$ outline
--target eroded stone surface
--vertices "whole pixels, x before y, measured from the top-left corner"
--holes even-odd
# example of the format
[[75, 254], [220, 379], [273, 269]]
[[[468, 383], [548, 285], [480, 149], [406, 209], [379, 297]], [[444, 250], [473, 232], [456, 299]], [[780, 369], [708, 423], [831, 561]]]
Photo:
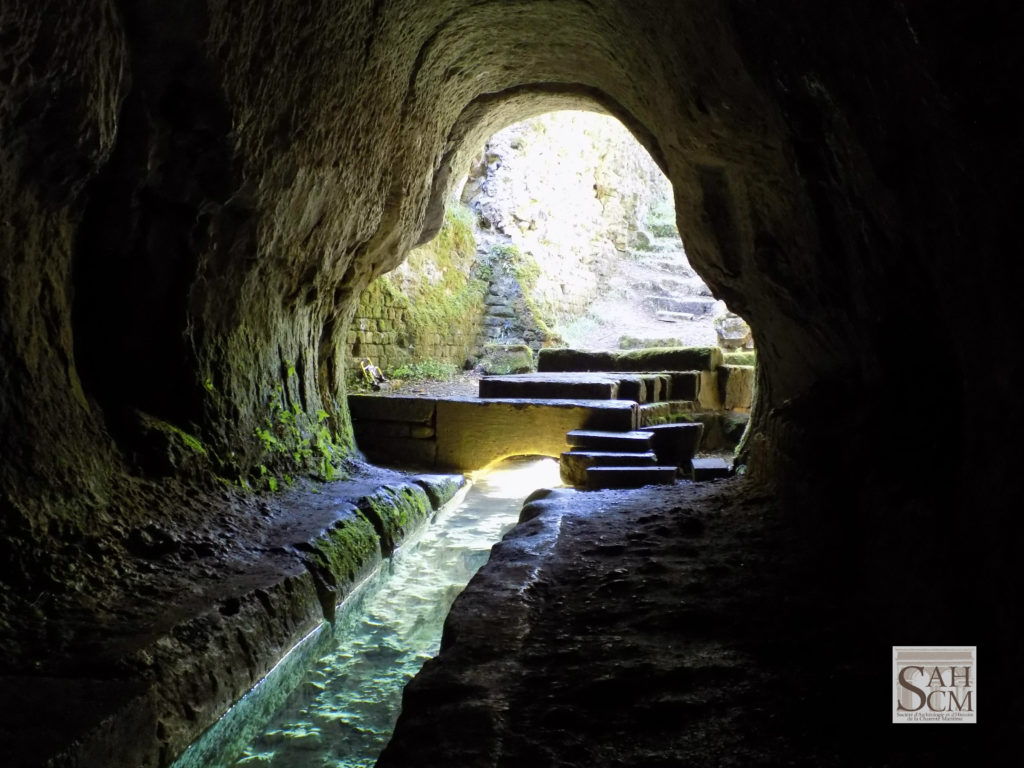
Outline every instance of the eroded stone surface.
[[780, 766], [863, 768], [930, 763], [953, 766], [983, 747], [1008, 757], [1017, 749], [1012, 735], [993, 730], [981, 737], [936, 733], [924, 737], [889, 724], [889, 627], [879, 626], [876, 606], [860, 603], [854, 585], [820, 578], [794, 557], [775, 502], [734, 480], [726, 486], [546, 494], [525, 506], [524, 521], [493, 550], [492, 557], [455, 603], [446, 624], [442, 650], [406, 688], [402, 712], [393, 739], [377, 764], [383, 768], [447, 766]]

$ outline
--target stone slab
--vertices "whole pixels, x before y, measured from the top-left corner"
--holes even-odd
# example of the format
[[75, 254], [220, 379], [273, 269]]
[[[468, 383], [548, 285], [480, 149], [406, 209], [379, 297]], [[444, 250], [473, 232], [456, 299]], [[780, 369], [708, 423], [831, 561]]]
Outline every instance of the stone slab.
[[619, 379], [618, 397], [621, 399], [631, 400], [640, 404], [644, 404], [650, 400], [650, 393], [647, 385], [648, 383], [644, 376], [624, 376]]
[[481, 378], [479, 384], [479, 394], [481, 398], [595, 399], [603, 400], [618, 399], [620, 386], [618, 378], [601, 376], [574, 376], [558, 377], [527, 375], [491, 376]]
[[750, 409], [754, 394], [755, 378], [755, 367], [746, 365], [722, 365], [717, 370], [717, 384], [719, 398], [723, 408], [730, 410], [738, 410], [745, 411]]
[[643, 427], [641, 431], [649, 431], [653, 435], [652, 446], [660, 464], [667, 465], [671, 464], [677, 467], [687, 466], [699, 447], [704, 428], [702, 423], [684, 423], [666, 424]]
[[700, 378], [700, 382], [697, 399], [698, 404], [702, 409], [711, 410], [722, 410], [721, 400], [718, 393], [717, 370], [703, 370], [699, 372]]
[[640, 453], [573, 450], [561, 453], [560, 466], [560, 473], [563, 481], [569, 485], [586, 486], [586, 470], [593, 466], [653, 466], [658, 463], [655, 454], [651, 451]]
[[348, 395], [348, 406], [353, 421], [386, 421], [428, 424], [434, 420], [436, 405], [435, 399], [404, 396], [387, 396], [360, 394]]
[[588, 430], [573, 430], [566, 433], [565, 440], [571, 446], [586, 450], [599, 451], [643, 452], [649, 451], [652, 443], [652, 434], [645, 431], [631, 431], [619, 432]]
[[717, 347], [695, 347], [677, 348], [671, 347], [609, 352], [551, 348], [541, 349], [538, 354], [537, 368], [539, 372], [644, 372], [714, 370], [723, 362], [722, 351]]
[[633, 467], [629, 466], [621, 467], [594, 466], [587, 469], [587, 488], [591, 490], [604, 489], [620, 489], [637, 488], [649, 485], [665, 485], [674, 483], [678, 473], [677, 467], [671, 466]]
[[394, 437], [387, 437], [366, 432], [361, 424], [354, 424], [354, 430], [357, 445], [370, 462], [387, 467], [410, 468], [434, 468], [437, 460], [437, 440]]
[[636, 427], [637, 403], [618, 400], [451, 399], [438, 401], [437, 410], [436, 464], [438, 468], [458, 470], [478, 469], [505, 458], [517, 455], [540, 455], [558, 457], [566, 448], [566, 433], [579, 429], [628, 431]]
[[730, 476], [732, 471], [732, 466], [731, 462], [721, 458], [714, 457], [692, 458], [692, 478], [695, 482], [711, 480], [723, 478]]
[[660, 374], [669, 378], [669, 390], [665, 400], [694, 400], [698, 397], [701, 379], [700, 371], [667, 371]]

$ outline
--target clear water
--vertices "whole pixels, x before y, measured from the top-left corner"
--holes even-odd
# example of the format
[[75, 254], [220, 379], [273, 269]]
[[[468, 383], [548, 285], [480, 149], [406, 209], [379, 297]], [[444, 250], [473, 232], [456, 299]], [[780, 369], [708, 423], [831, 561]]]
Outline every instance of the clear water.
[[443, 623], [452, 602], [487, 558], [492, 545], [516, 523], [523, 499], [536, 488], [559, 485], [557, 462], [550, 459], [507, 460], [495, 470], [478, 474], [465, 497], [441, 511], [416, 537], [405, 543], [347, 606], [333, 627], [304, 644], [306, 649], [285, 662], [175, 764], [175, 768], [225, 768], [229, 766], [265, 766], [275, 768], [360, 768], [372, 766], [388, 741], [399, 714], [403, 688], [426, 661], [438, 652]]

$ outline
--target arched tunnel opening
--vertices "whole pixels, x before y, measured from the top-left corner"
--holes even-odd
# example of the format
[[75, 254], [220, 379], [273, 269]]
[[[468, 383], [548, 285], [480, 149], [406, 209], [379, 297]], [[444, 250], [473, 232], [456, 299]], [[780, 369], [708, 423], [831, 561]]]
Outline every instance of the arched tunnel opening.
[[[361, 461], [345, 379], [353, 320], [366, 287], [443, 229], [446, 202], [484, 140], [513, 121], [563, 109], [603, 110], [630, 130], [670, 180], [688, 258], [713, 291], [754, 328], [758, 360], [756, 398], [743, 454], [746, 476], [706, 487], [559, 495], [538, 501], [455, 605], [438, 659], [405, 692], [406, 713], [380, 765], [442, 765], [488, 759], [515, 765], [716, 763], [733, 756], [750, 764], [888, 765], [926, 757], [941, 765], [985, 747], [1007, 760], [1022, 727], [1013, 674], [985, 679], [991, 708], [970, 729], [903, 729], [895, 668], [899, 642], [979, 650], [998, 669], [1020, 669], [1016, 448], [1022, 423], [1014, 312], [1018, 268], [1006, 243], [1018, 189], [1016, 51], [1011, 13], [956, 3], [926, 10], [910, 3], [807, 5], [790, 14], [749, 2], [678, 3], [559, 0], [240, 4], [14, 0], [0, 8], [0, 495], [1, 735], [13, 765], [166, 765], [317, 624], [334, 620], [347, 595], [454, 491], [449, 480], [393, 473]], [[425, 435], [440, 416], [398, 404]], [[849, 708], [834, 718], [830, 691], [844, 682]], [[763, 707], [741, 700], [743, 692], [765, 694]], [[830, 669], [825, 686], [809, 670]]]
[[[719, 300], [688, 262], [676, 219], [671, 184], [644, 149], [616, 119], [598, 112], [552, 112], [508, 126], [489, 137], [455, 186], [440, 232], [433, 240], [412, 251], [399, 267], [371, 283], [360, 299], [349, 334], [351, 383], [361, 384], [360, 361], [367, 356], [391, 379], [406, 379], [419, 373], [439, 379], [462, 367], [488, 374], [511, 372], [510, 363], [483, 359], [485, 345], [526, 345], [534, 353], [544, 347], [564, 346], [594, 350], [717, 345], [725, 351], [754, 350], [751, 329]], [[750, 363], [754, 355], [741, 355], [736, 358]], [[523, 359], [515, 367], [535, 367]]]

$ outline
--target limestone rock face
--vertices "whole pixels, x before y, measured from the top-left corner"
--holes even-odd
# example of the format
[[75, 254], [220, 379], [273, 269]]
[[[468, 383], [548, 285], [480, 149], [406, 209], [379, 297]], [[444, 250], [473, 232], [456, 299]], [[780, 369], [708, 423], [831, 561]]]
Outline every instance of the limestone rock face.
[[[487, 137], [512, 121], [567, 106], [603, 111], [622, 120], [670, 177], [691, 263], [717, 295], [756, 328], [759, 382], [745, 453], [749, 476], [780, 493], [810, 541], [828, 541], [831, 565], [928, 615], [945, 616], [944, 599], [986, 618], [977, 631], [999, 645], [995, 625], [1013, 626], [1004, 604], [978, 585], [998, 583], [1015, 596], [1021, 480], [1013, 459], [1022, 428], [1021, 367], [1003, 354], [1017, 345], [1018, 264], [1002, 241], [1020, 195], [1018, 59], [1008, 26], [980, 4], [817, 3], [790, 14], [751, 0], [680, 3], [608, 0], [322, 2], [197, 0], [191, 3], [5, 0], [0, 15], [0, 558], [14, 574], [2, 593], [7, 635], [41, 592], [70, 600], [101, 574], [116, 574], [128, 531], [155, 517], [215, 524], [217, 503], [167, 511], [168, 490], [219, 495], [259, 477], [257, 466], [288, 473], [323, 472], [320, 452], [298, 450], [301, 440], [317, 439], [335, 466], [352, 448], [343, 388], [344, 343], [359, 292], [438, 230], [454, 182]], [[140, 411], [196, 439], [208, 459], [179, 476], [154, 479], [138, 461]], [[919, 373], [905, 362], [900, 328], [923, 328], [913, 354], [943, 373], [913, 403], [918, 412], [950, 417], [917, 422], [914, 448], [876, 442], [870, 423], [898, 423]], [[983, 310], [968, 316], [959, 311], [963, 294], [986, 297]], [[4, 641], [7, 665], [19, 665], [32, 649]]]

